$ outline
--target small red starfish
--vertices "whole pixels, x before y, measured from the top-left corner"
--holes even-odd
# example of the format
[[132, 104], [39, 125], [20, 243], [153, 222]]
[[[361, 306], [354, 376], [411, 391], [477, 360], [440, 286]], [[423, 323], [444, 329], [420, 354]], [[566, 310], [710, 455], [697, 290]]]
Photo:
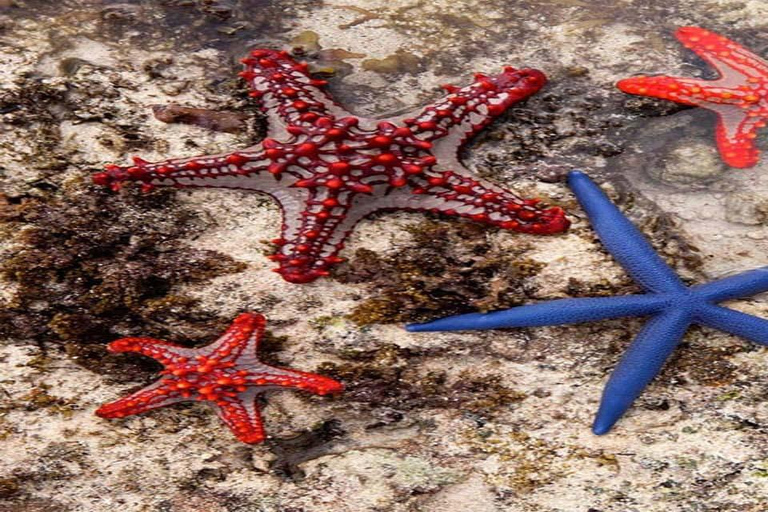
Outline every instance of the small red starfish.
[[281, 265], [277, 271], [289, 282], [306, 283], [328, 274], [328, 267], [342, 261], [337, 255], [350, 232], [359, 220], [377, 210], [415, 210], [440, 212], [527, 233], [550, 234], [566, 230], [569, 224], [561, 208], [542, 208], [536, 199], [525, 200], [508, 191], [477, 179], [458, 162], [458, 152], [463, 142], [511, 106], [539, 90], [547, 80], [539, 70], [506, 68], [497, 76], [476, 75], [474, 84], [461, 88], [445, 86], [450, 95], [414, 114], [380, 121], [355, 117], [333, 102], [321, 89], [326, 82], [309, 77], [306, 63], [296, 63], [286, 52], [255, 50], [244, 60], [245, 70], [239, 74], [250, 83], [252, 97], [259, 98], [269, 124], [269, 137], [258, 144], [234, 153], [149, 163], [135, 157], [133, 167], [108, 166], [106, 171], [93, 176], [94, 183], [118, 188], [124, 181], [139, 181], [146, 190], [158, 186], [191, 187], [217, 187], [250, 190], [270, 194], [278, 201], [283, 211], [282, 237], [275, 241], [280, 250], [271, 257]]
[[722, 159], [730, 166], [740, 168], [752, 167], [758, 162], [759, 152], [755, 144], [758, 129], [765, 127], [768, 120], [768, 63], [740, 45], [716, 33], [697, 27], [682, 27], [676, 31], [676, 36], [682, 43], [715, 68], [721, 76], [715, 80], [707, 80], [662, 76], [639, 76], [618, 81], [617, 87], [627, 93], [665, 99], [688, 105], [702, 107], [715, 112], [718, 116], [716, 139]]
[[196, 400], [213, 402], [218, 408], [219, 415], [239, 440], [250, 444], [262, 442], [265, 438], [257, 397], [262, 392], [279, 387], [297, 388], [321, 395], [340, 392], [343, 388], [342, 384], [332, 379], [315, 374], [273, 367], [260, 362], [257, 357], [258, 344], [262, 337], [266, 321], [262, 315], [245, 313], [238, 316], [222, 336], [210, 345], [195, 349], [187, 348], [150, 338], [123, 338], [109, 344], [108, 349], [112, 352], [135, 352], [157, 359], [166, 368], [160, 373], [165, 376], [157, 382], [117, 401], [104, 405], [95, 412], [98, 416], [106, 418], [121, 418], [179, 402]]

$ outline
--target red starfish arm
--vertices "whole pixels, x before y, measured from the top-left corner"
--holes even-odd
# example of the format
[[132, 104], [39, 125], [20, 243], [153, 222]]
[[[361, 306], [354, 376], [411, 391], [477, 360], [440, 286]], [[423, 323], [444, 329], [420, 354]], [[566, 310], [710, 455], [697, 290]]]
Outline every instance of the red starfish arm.
[[[328, 269], [333, 265], [342, 261], [338, 256], [349, 233], [359, 220], [379, 208], [375, 199], [367, 194], [357, 194], [346, 192], [331, 195], [325, 186], [310, 190], [308, 199], [289, 204], [281, 201], [284, 217], [281, 238], [275, 241], [279, 246], [278, 252], [269, 258], [279, 263], [279, 268], [274, 270], [282, 275], [285, 280], [295, 283], [308, 283], [322, 276], [328, 275]], [[305, 206], [301, 211], [298, 206]]]
[[148, 191], [157, 186], [171, 186], [179, 188], [200, 187], [214, 187], [255, 190], [269, 192], [277, 188], [277, 181], [273, 173], [268, 172], [271, 163], [265, 151], [258, 145], [238, 152], [188, 158], [172, 159], [154, 163], [150, 163], [134, 156], [134, 166], [126, 166], [108, 165], [106, 171], [92, 175], [93, 182], [98, 185], [109, 186], [114, 190], [118, 190], [124, 182], [131, 181], [141, 183], [143, 188]]
[[323, 117], [332, 119], [352, 115], [333, 101], [321, 88], [327, 82], [309, 77], [307, 63], [297, 63], [287, 52], [262, 49], [251, 51], [250, 57], [243, 59], [245, 70], [239, 74], [250, 84], [252, 97], [261, 98], [261, 109], [268, 116], [270, 128], [270, 137], [285, 134], [286, 125], [305, 128], [312, 128], [316, 120]]
[[768, 75], [768, 62], [736, 43], [723, 36], [699, 27], [680, 27], [675, 35], [685, 47], [693, 51], [703, 59], [718, 70], [721, 75], [720, 85], [733, 87], [743, 84], [745, 78], [751, 78], [758, 80]]
[[[636, 95], [654, 97], [692, 106], [699, 106], [705, 103], [705, 99], [709, 97], [708, 93], [712, 86], [713, 82], [679, 77], [659, 76], [646, 76], [642, 75], [621, 80], [615, 85], [623, 92]], [[722, 94], [726, 91], [718, 91]], [[722, 100], [727, 99], [719, 97]]]
[[303, 372], [295, 370], [276, 367], [260, 363], [261, 369], [258, 368], [251, 371], [247, 378], [248, 384], [265, 387], [293, 388], [303, 390], [319, 395], [325, 395], [338, 393], [343, 390], [343, 385], [339, 382], [333, 379], [320, 375], [308, 372]]
[[761, 117], [751, 117], [736, 106], [716, 106], [709, 108], [718, 113], [718, 121], [716, 129], [716, 141], [722, 158], [726, 164], [738, 168], [748, 168], [757, 164], [760, 153], [755, 144], [758, 129], [766, 125], [765, 119]]
[[267, 319], [263, 315], [252, 313], [243, 313], [238, 316], [221, 336], [209, 346], [210, 352], [210, 358], [218, 360], [236, 362], [243, 365], [243, 357], [255, 362], [259, 343], [263, 335]]
[[184, 397], [177, 391], [171, 389], [168, 382], [161, 380], [150, 385], [130, 395], [113, 402], [101, 406], [96, 412], [97, 415], [104, 418], [120, 418], [131, 415], [142, 413], [151, 410], [187, 400], [190, 399]]
[[117, 353], [129, 352], [138, 353], [152, 358], [164, 365], [172, 362], [175, 363], [181, 360], [187, 359], [194, 355], [194, 350], [174, 344], [151, 338], [123, 338], [111, 342], [107, 347], [110, 352]]
[[733, 89], [722, 85], [720, 81], [709, 81], [678, 77], [662, 76], [638, 76], [621, 80], [616, 84], [619, 89], [626, 93], [669, 100], [683, 104], [713, 109], [713, 105], [725, 105], [742, 106], [748, 103], [752, 103], [758, 98], [749, 90]]
[[426, 210], [468, 218], [474, 221], [493, 225], [520, 232], [538, 234], [552, 234], [564, 231], [569, 227], [570, 222], [561, 208], [544, 206], [536, 199], [523, 199], [512, 193], [490, 183], [458, 174], [451, 171], [433, 172], [433, 176], [421, 182], [421, 187], [412, 191], [402, 190], [392, 194], [389, 204], [394, 208]]
[[266, 437], [257, 400], [257, 392], [254, 388], [241, 393], [234, 397], [222, 399], [216, 402], [219, 416], [222, 420], [239, 440], [245, 443], [252, 444], [256, 444], [262, 442]]
[[688, 105], [704, 107], [717, 113], [718, 121], [716, 132], [716, 139], [722, 158], [728, 165], [738, 168], [746, 168], [754, 166], [759, 161], [759, 152], [755, 143], [758, 129], [766, 126], [765, 119], [761, 116], [753, 116], [741, 106], [745, 98], [749, 100], [749, 92], [726, 89], [712, 86], [713, 82], [662, 76], [653, 77], [634, 77], [620, 81], [617, 85], [623, 92], [665, 99]]
[[453, 86], [444, 86], [452, 93], [413, 116], [407, 116], [403, 121], [410, 126], [414, 134], [423, 140], [431, 141], [445, 137], [449, 140], [451, 149], [458, 146], [489, 123], [512, 105], [525, 99], [542, 88], [546, 82], [546, 77], [542, 72], [532, 69], [516, 70], [508, 66], [501, 74], [490, 76], [480, 74], [476, 75], [476, 81], [470, 85], [459, 89]]

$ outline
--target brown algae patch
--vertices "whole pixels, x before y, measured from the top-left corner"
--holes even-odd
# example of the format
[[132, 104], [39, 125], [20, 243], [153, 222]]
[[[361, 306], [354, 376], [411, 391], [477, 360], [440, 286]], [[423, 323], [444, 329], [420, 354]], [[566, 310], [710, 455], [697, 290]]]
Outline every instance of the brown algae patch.
[[10, 198], [15, 207], [5, 228], [13, 230], [14, 247], [0, 265], [0, 276], [17, 286], [15, 293], [0, 313], [0, 332], [7, 336], [44, 342], [63, 343], [74, 359], [97, 370], [106, 352], [102, 347], [105, 341], [127, 333], [166, 338], [181, 330], [194, 339], [207, 336], [216, 319], [196, 308], [191, 299], [176, 295], [175, 288], [182, 283], [202, 282], [216, 276], [243, 270], [243, 265], [224, 255], [211, 251], [191, 249], [179, 240], [196, 228], [197, 219], [190, 211], [179, 207], [166, 192], [145, 195], [134, 189], [125, 189], [119, 194], [71, 184], [57, 189], [57, 194]]
[[349, 263], [335, 272], [334, 277], [342, 283], [369, 283], [374, 295], [364, 300], [354, 308], [348, 317], [359, 325], [413, 321], [431, 317], [477, 310], [494, 310], [521, 304], [530, 294], [528, 278], [534, 276], [543, 265], [524, 256], [531, 246], [524, 241], [511, 248], [502, 246], [493, 236], [493, 230], [473, 223], [463, 222], [449, 223], [433, 220], [428, 220], [408, 229], [413, 237], [412, 243], [395, 254], [382, 257], [370, 250], [358, 249]]
[[401, 421], [407, 412], [428, 409], [448, 409], [488, 417], [514, 403], [524, 400], [527, 395], [505, 385], [503, 376], [494, 374], [478, 375], [468, 369], [450, 377], [447, 371], [423, 368], [420, 364], [428, 354], [391, 345], [387, 345], [373, 351], [350, 350], [343, 354], [343, 363], [328, 362], [320, 365], [318, 372], [345, 382], [346, 386], [344, 398], [346, 402], [364, 404], [372, 408], [388, 411], [365, 428], [376, 428]]

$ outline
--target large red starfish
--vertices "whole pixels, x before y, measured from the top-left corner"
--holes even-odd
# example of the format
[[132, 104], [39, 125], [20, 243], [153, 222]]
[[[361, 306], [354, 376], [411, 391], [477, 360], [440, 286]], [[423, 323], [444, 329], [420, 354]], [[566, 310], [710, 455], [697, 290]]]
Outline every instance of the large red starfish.
[[265, 319], [262, 315], [246, 313], [238, 316], [224, 334], [210, 345], [195, 349], [187, 348], [150, 338], [123, 338], [109, 344], [108, 349], [112, 352], [135, 352], [157, 359], [164, 367], [161, 380], [126, 397], [100, 407], [95, 414], [105, 418], [121, 418], [179, 402], [196, 400], [213, 402], [217, 407], [221, 418], [238, 439], [246, 443], [258, 443], [266, 439], [256, 396], [267, 390], [279, 387], [297, 388], [321, 395], [340, 392], [343, 388], [342, 384], [332, 379], [315, 374], [273, 367], [260, 362], [257, 357], [258, 344], [264, 332]]
[[665, 99], [683, 104], [702, 107], [715, 112], [718, 116], [716, 139], [722, 159], [730, 166], [741, 168], [753, 167], [759, 160], [759, 152], [755, 144], [758, 129], [765, 127], [768, 120], [768, 63], [743, 47], [721, 35], [698, 27], [682, 27], [676, 31], [676, 37], [686, 46], [715, 68], [721, 75], [716, 81], [664, 76], [638, 76], [622, 80], [617, 83], [618, 88], [628, 93]]
[[550, 234], [566, 230], [569, 224], [561, 208], [542, 208], [536, 200], [524, 200], [509, 191], [474, 178], [458, 161], [458, 152], [463, 142], [508, 108], [539, 90], [547, 80], [539, 70], [507, 68], [496, 76], [476, 75], [476, 82], [461, 89], [447, 85], [450, 95], [414, 114], [380, 121], [355, 117], [336, 104], [320, 88], [326, 83], [309, 77], [306, 63], [296, 63], [285, 51], [255, 50], [243, 61], [246, 70], [239, 74], [249, 82], [253, 98], [259, 98], [269, 124], [269, 136], [261, 143], [233, 153], [148, 163], [137, 158], [133, 167], [108, 166], [106, 171], [93, 176], [94, 183], [118, 188], [125, 181], [140, 181], [147, 190], [155, 186], [196, 187], [217, 187], [252, 190], [272, 195], [281, 205], [284, 218], [278, 252], [271, 257], [281, 265], [276, 270], [289, 282], [306, 283], [328, 274], [328, 267], [342, 260], [337, 256], [347, 235], [360, 219], [377, 210], [424, 210], [466, 217], [473, 220], [527, 233]]

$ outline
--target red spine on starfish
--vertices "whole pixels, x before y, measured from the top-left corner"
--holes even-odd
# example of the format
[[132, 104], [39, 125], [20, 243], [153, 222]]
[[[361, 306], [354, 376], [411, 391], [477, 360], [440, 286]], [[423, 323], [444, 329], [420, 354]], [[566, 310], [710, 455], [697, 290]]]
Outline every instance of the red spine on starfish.
[[251, 96], [258, 99], [269, 123], [269, 136], [257, 145], [231, 153], [150, 163], [137, 158], [131, 167], [112, 166], [92, 177], [95, 183], [117, 189], [125, 181], [137, 181], [147, 190], [157, 186], [192, 187], [217, 187], [257, 191], [272, 195], [284, 210], [281, 238], [275, 241], [280, 248], [271, 258], [279, 263], [277, 271], [289, 282], [306, 283], [328, 274], [328, 268], [342, 260], [338, 256], [346, 237], [360, 219], [377, 210], [410, 210], [439, 212], [526, 233], [551, 234], [563, 231], [570, 225], [561, 208], [550, 208], [474, 177], [459, 163], [457, 155], [462, 143], [509, 107], [539, 90], [547, 80], [539, 70], [506, 68], [496, 76], [476, 75], [474, 83], [462, 88], [446, 86], [450, 95], [413, 114], [384, 120], [358, 118], [345, 111], [321, 90], [325, 82], [311, 78], [304, 63], [296, 63], [285, 51], [255, 50], [243, 62], [246, 70], [239, 74], [251, 85]]
[[682, 27], [676, 31], [676, 36], [682, 43], [715, 68], [721, 76], [715, 80], [700, 80], [688, 78], [661, 76], [641, 76], [624, 79], [617, 83], [618, 88], [627, 93], [665, 99], [683, 104], [702, 107], [715, 112], [718, 117], [716, 139], [722, 159], [731, 167], [746, 168], [754, 166], [759, 161], [759, 152], [755, 144], [758, 129], [765, 127], [768, 120], [768, 62], [725, 37], [699, 27]]
[[110, 343], [108, 349], [112, 352], [136, 352], [155, 359], [165, 367], [160, 380], [126, 397], [100, 407], [95, 414], [105, 418], [120, 418], [184, 401], [207, 401], [216, 406], [221, 418], [239, 440], [251, 444], [263, 442], [265, 435], [258, 403], [258, 395], [268, 390], [282, 387], [299, 389], [322, 395], [337, 393], [343, 390], [342, 384], [332, 379], [315, 374], [268, 366], [257, 359], [258, 344], [262, 337], [266, 321], [262, 315], [247, 313], [238, 316], [222, 336], [211, 344], [201, 348], [192, 349], [150, 338], [123, 338]]

